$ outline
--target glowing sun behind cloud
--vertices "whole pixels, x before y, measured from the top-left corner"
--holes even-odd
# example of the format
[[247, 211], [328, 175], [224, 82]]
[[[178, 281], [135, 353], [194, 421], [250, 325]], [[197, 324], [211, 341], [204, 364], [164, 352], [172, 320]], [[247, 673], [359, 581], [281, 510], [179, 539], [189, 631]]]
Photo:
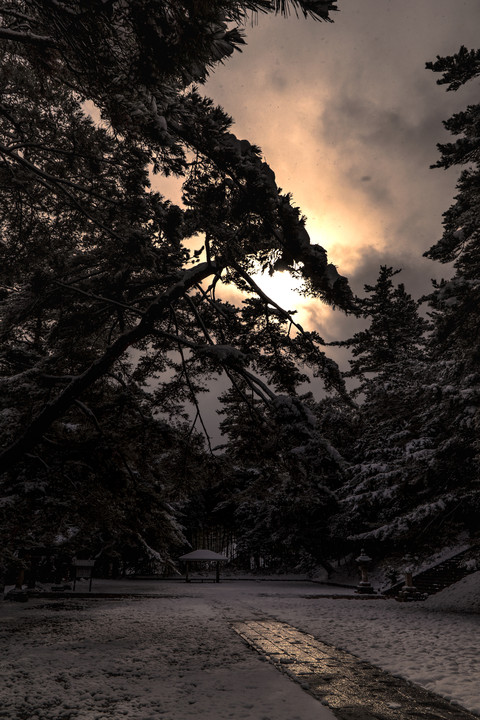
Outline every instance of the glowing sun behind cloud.
[[270, 299], [279, 305], [284, 309], [289, 310], [299, 309], [299, 303], [308, 302], [308, 298], [303, 298], [300, 294], [301, 282], [286, 271], [282, 272], [275, 272], [272, 276], [267, 273], [258, 272], [252, 276], [254, 281]]
[[276, 271], [272, 276], [267, 273], [258, 272], [252, 275], [252, 279], [269, 298], [284, 310], [293, 312], [293, 319], [307, 331], [315, 329], [328, 315], [331, 310], [323, 302], [301, 295], [302, 282], [286, 271], [280, 272]]

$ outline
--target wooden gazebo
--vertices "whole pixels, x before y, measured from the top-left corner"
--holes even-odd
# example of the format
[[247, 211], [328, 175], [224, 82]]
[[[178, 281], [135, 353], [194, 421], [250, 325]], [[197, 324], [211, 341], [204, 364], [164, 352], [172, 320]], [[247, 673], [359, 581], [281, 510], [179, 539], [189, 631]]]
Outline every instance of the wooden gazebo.
[[[213, 582], [219, 583], [220, 579], [220, 563], [228, 561], [227, 557], [218, 553], [204, 549], [198, 549], [182, 556], [178, 559], [186, 563], [186, 582], [191, 582], [190, 570], [192, 564], [209, 563], [214, 563], [215, 567], [215, 578]], [[197, 578], [203, 582], [205, 578]]]

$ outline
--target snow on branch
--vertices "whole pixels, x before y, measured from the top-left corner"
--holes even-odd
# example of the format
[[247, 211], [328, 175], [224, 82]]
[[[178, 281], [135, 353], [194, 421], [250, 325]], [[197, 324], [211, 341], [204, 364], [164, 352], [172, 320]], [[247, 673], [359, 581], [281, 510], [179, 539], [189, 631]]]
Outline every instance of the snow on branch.
[[450, 493], [433, 502], [429, 502], [419, 506], [412, 511], [394, 519], [392, 521], [370, 531], [351, 536], [347, 539], [356, 541], [367, 540], [378, 540], [383, 541], [388, 538], [397, 536], [411, 531], [412, 526], [417, 526], [425, 520], [433, 516], [439, 515], [443, 512], [453, 503], [458, 503], [458, 496]]
[[244, 353], [230, 345], [214, 344], [206, 344], [204, 345], [197, 345], [196, 348], [199, 353], [215, 359], [219, 362], [224, 363], [228, 362], [237, 365], [243, 365], [246, 361], [246, 357]]
[[16, 42], [36, 45], [40, 45], [44, 47], [57, 47], [57, 42], [51, 37], [38, 35], [31, 32], [23, 32], [17, 31], [4, 27], [0, 27], [0, 39], [10, 40]]
[[6, 470], [39, 442], [52, 423], [60, 417], [84, 391], [105, 374], [121, 356], [129, 348], [150, 335], [154, 329], [154, 322], [162, 318], [173, 302], [186, 294], [189, 290], [208, 276], [216, 273], [218, 269], [216, 263], [206, 262], [185, 271], [174, 285], [161, 294], [146, 310], [142, 319], [136, 326], [119, 336], [106, 350], [101, 357], [96, 360], [81, 374], [75, 377], [54, 400], [50, 401], [34, 419], [19, 438], [0, 455], [0, 473]]

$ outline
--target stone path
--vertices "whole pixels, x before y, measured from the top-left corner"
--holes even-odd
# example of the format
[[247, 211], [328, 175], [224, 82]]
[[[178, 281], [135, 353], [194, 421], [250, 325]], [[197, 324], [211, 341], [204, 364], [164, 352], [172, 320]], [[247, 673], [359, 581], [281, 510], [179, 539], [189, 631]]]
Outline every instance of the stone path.
[[236, 622], [231, 626], [246, 642], [279, 669], [301, 684], [304, 689], [330, 708], [340, 720], [478, 720], [477, 716], [420, 687], [386, 672], [346, 652], [324, 643], [312, 636], [282, 622], [266, 619], [247, 622]]

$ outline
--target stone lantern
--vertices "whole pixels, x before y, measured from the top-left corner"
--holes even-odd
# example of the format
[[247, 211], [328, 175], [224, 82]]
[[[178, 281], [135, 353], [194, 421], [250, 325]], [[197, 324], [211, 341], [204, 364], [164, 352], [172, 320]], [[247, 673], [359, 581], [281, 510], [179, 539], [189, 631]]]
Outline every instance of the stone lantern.
[[368, 567], [373, 560], [368, 556], [363, 548], [362, 549], [360, 555], [355, 559], [359, 567], [361, 575], [361, 579], [355, 591], [356, 593], [361, 594], [375, 594], [375, 591], [372, 586], [368, 578]]
[[404, 566], [403, 570], [405, 577], [405, 584], [401, 589], [399, 593], [395, 598], [399, 601], [406, 602], [425, 599], [425, 595], [419, 592], [413, 583], [414, 561], [410, 554], [404, 556]]

